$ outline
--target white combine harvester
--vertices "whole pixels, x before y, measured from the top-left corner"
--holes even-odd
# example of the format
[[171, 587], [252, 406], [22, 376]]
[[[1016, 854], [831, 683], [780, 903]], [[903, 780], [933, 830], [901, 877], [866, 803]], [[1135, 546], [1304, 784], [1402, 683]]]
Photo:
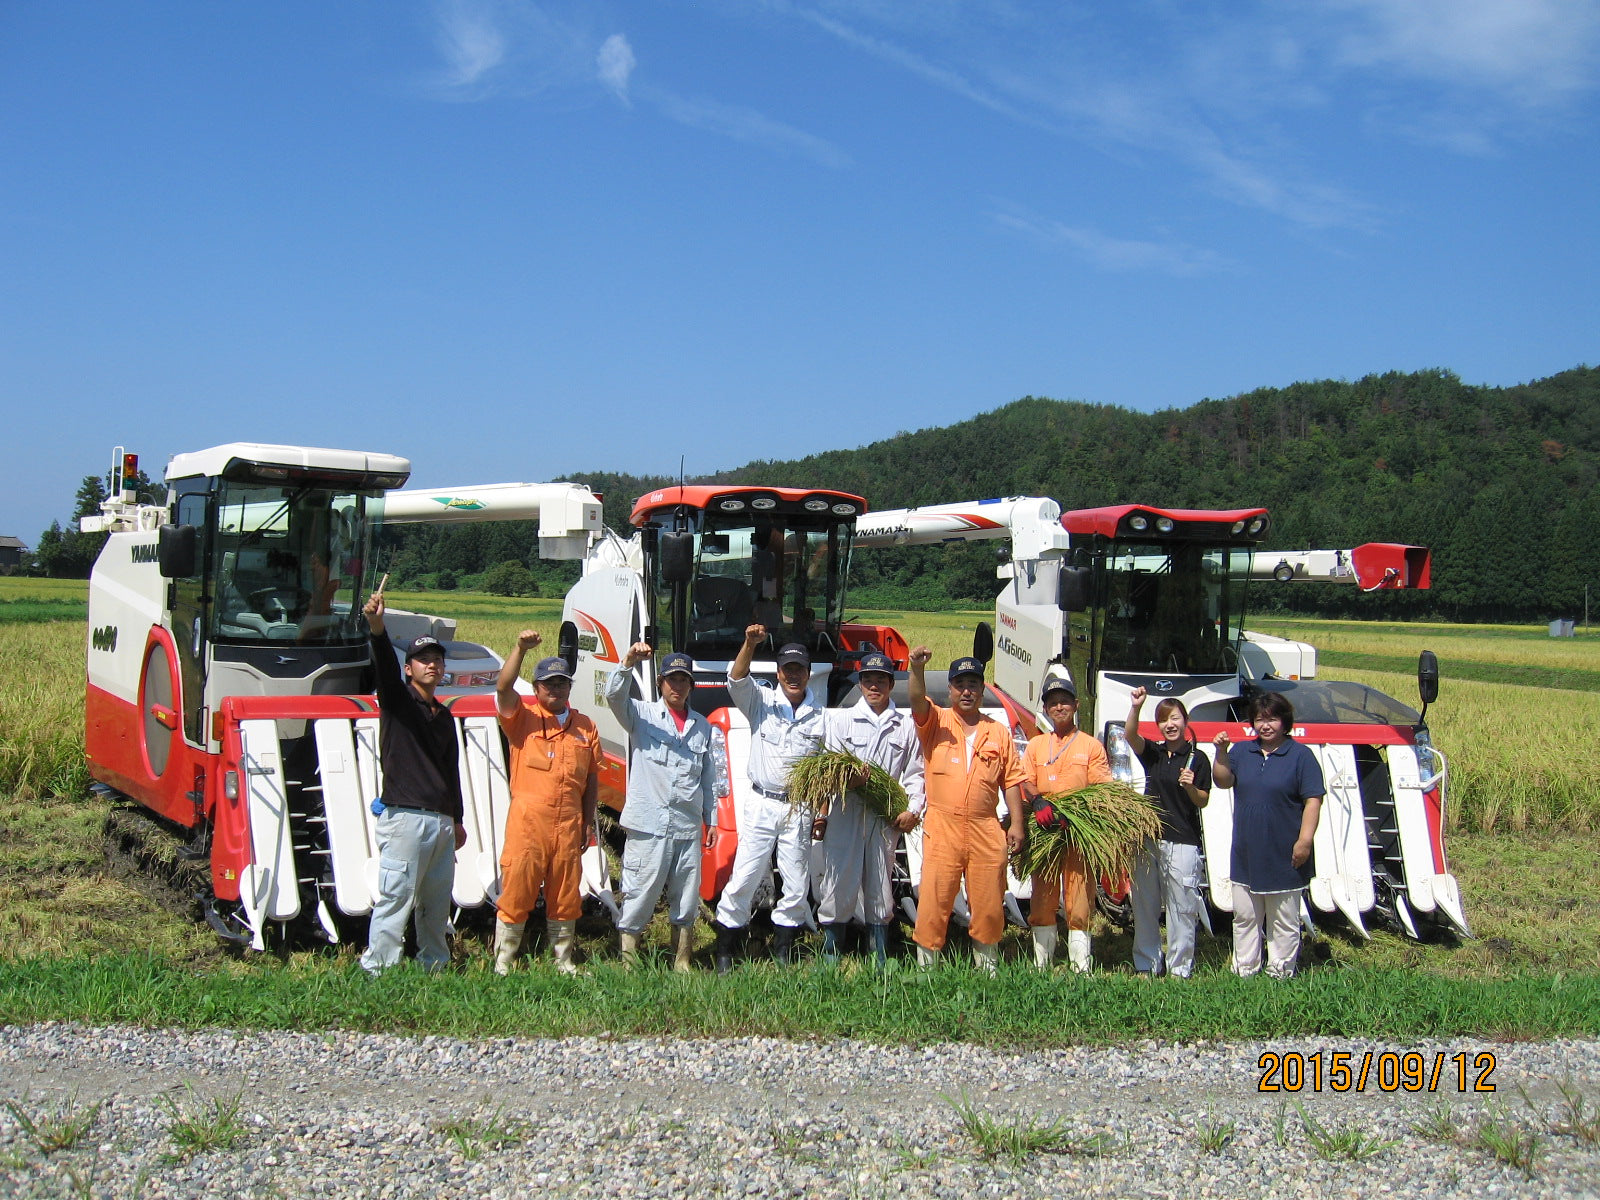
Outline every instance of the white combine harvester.
[[[574, 702], [596, 719], [605, 745], [601, 803], [620, 811], [625, 790], [626, 738], [598, 697], [602, 681], [634, 639], [693, 655], [698, 669], [693, 702], [715, 728], [722, 833], [705, 866], [703, 892], [714, 897], [732, 867], [750, 731], [726, 697], [725, 672], [753, 620], [813, 651], [815, 688], [833, 705], [849, 700], [854, 662], [874, 648], [905, 664], [909, 646], [894, 628], [846, 620], [844, 578], [852, 549], [1008, 537], [1012, 551], [996, 612], [1000, 630], [993, 705], [1021, 739], [1038, 725], [1037, 700], [1047, 672], [1070, 672], [1084, 696], [1084, 722], [1118, 744], [1113, 718], [1135, 684], [1189, 700], [1199, 729], [1243, 733], [1233, 709], [1251, 687], [1288, 688], [1331, 782], [1311, 899], [1362, 928], [1362, 913], [1389, 912], [1413, 936], [1437, 916], [1467, 931], [1442, 853], [1443, 768], [1416, 714], [1384, 696], [1346, 684], [1314, 684], [1311, 648], [1246, 633], [1240, 624], [1248, 579], [1266, 573], [1362, 578], [1375, 554], [1378, 587], [1427, 586], [1427, 552], [1414, 547], [1368, 547], [1323, 555], [1255, 553], [1267, 515], [1105, 510], [1063, 517], [1050, 499], [1016, 498], [871, 514], [862, 498], [824, 489], [694, 486], [664, 488], [638, 499], [628, 532], [604, 529], [599, 498], [577, 484], [512, 484], [404, 493], [410, 463], [388, 455], [236, 443], [172, 459], [165, 496], [143, 503], [119, 491], [85, 527], [111, 533], [91, 578], [86, 742], [93, 777], [159, 815], [210, 866], [206, 915], [221, 934], [256, 945], [298, 929], [338, 941], [373, 904], [376, 848], [368, 802], [382, 791], [361, 599], [377, 583], [372, 534], [384, 522], [538, 519], [541, 556], [583, 560], [583, 574], [565, 600], [561, 650], [575, 662]], [[504, 752], [488, 694], [456, 696], [468, 841], [457, 857], [455, 901], [465, 909], [493, 901], [507, 800]], [[1206, 813], [1214, 902], [1225, 909], [1229, 805], [1224, 794]], [[453, 621], [391, 614], [391, 636], [404, 640], [427, 630], [452, 645]], [[594, 847], [586, 859], [587, 891], [610, 902], [604, 856]], [[652, 663], [637, 668], [639, 693], [655, 696]], [[989, 658], [993, 635], [980, 625], [977, 651]], [[752, 672], [774, 674], [770, 653]]]

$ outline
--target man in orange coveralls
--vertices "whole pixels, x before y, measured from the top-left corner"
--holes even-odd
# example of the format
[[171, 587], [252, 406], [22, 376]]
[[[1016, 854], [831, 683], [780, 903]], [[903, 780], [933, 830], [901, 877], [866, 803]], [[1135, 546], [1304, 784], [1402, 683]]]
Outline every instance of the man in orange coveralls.
[[509, 775], [511, 798], [500, 865], [502, 881], [494, 950], [496, 974], [507, 975], [523, 941], [526, 921], [544, 885], [548, 932], [558, 972], [576, 974], [573, 958], [576, 920], [581, 913], [580, 880], [582, 855], [594, 832], [598, 799], [599, 735], [592, 720], [568, 706], [572, 672], [563, 658], [549, 656], [535, 665], [535, 703], [527, 705], [515, 689], [525, 654], [543, 640], [538, 632], [524, 629], [502, 667], [496, 685], [497, 712], [510, 749]]
[[[948, 674], [951, 705], [948, 709], [929, 702], [924, 671], [932, 653], [921, 645], [910, 652], [909, 696], [925, 761], [926, 811], [918, 913], [914, 936], [921, 966], [936, 964], [946, 941], [949, 919], [964, 876], [971, 916], [969, 930], [976, 964], [993, 976], [998, 966], [998, 945], [1004, 928], [1003, 904], [1007, 852], [1023, 845], [1023, 809], [1019, 784], [1025, 778], [1009, 730], [980, 712], [984, 688], [982, 663], [967, 656], [952, 661]], [[1002, 828], [997, 811], [1003, 790], [1011, 820], [1009, 830]]]
[[[1106, 753], [1097, 739], [1077, 728], [1078, 698], [1072, 684], [1058, 677], [1048, 681], [1041, 707], [1053, 728], [1030, 739], [1022, 759], [1026, 777], [1027, 798], [1076, 791], [1092, 783], [1109, 782], [1112, 778]], [[1060, 876], [1050, 879], [1034, 875], [1029, 912], [1036, 966], [1048, 970], [1058, 942], [1057, 908], [1065, 891], [1068, 921], [1068, 952], [1070, 965], [1079, 972], [1092, 968], [1090, 926], [1093, 889], [1080, 851], [1069, 849]]]

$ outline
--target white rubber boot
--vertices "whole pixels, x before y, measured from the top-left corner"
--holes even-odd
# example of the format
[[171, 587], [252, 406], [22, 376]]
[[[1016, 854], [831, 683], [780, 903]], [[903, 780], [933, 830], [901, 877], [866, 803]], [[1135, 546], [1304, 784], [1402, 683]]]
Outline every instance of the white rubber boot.
[[942, 950], [930, 950], [918, 944], [917, 949], [917, 963], [920, 968], [934, 968], [941, 962]]
[[1092, 947], [1091, 936], [1088, 931], [1068, 930], [1068, 959], [1073, 970], [1083, 973], [1092, 971], [1093, 967], [1091, 947]]
[[998, 945], [989, 945], [973, 942], [972, 947], [975, 967], [988, 977], [993, 978], [997, 975], [999, 956], [999, 950]]
[[1034, 926], [1032, 931], [1035, 965], [1040, 970], [1049, 972], [1057, 948], [1059, 933], [1055, 926]]
[[502, 977], [508, 975], [523, 941], [525, 923], [511, 924], [497, 920], [494, 944], [494, 972]]
[[578, 971], [573, 958], [575, 943], [575, 921], [548, 921], [547, 926], [554, 954], [556, 970], [567, 975], [576, 975]]
[[640, 935], [636, 933], [622, 932], [620, 936], [620, 955], [621, 965], [626, 969], [632, 970], [637, 964]]
[[694, 940], [693, 925], [674, 928], [675, 955], [673, 969], [677, 973], [692, 973], [692, 956]]

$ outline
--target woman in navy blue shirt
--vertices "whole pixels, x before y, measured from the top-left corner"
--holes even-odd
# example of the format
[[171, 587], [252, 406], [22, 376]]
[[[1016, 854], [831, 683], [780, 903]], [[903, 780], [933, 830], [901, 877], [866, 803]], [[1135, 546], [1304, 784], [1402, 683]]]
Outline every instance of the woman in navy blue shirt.
[[1293, 975], [1300, 944], [1300, 896], [1310, 880], [1314, 838], [1325, 788], [1320, 766], [1311, 751], [1288, 736], [1294, 721], [1293, 706], [1281, 693], [1259, 693], [1249, 706], [1256, 739], [1231, 747], [1227, 732], [1217, 734], [1216, 786], [1234, 788], [1233, 830], [1231, 868], [1234, 908], [1234, 971], [1244, 977], [1260, 971], [1265, 930], [1268, 974], [1277, 979]]

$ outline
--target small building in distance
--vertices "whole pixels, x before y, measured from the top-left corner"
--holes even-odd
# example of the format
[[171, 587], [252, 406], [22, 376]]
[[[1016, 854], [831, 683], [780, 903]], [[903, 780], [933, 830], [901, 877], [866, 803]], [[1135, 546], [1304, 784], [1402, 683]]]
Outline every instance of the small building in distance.
[[0, 575], [13, 575], [21, 571], [22, 557], [27, 548], [20, 539], [12, 536], [0, 535]]

